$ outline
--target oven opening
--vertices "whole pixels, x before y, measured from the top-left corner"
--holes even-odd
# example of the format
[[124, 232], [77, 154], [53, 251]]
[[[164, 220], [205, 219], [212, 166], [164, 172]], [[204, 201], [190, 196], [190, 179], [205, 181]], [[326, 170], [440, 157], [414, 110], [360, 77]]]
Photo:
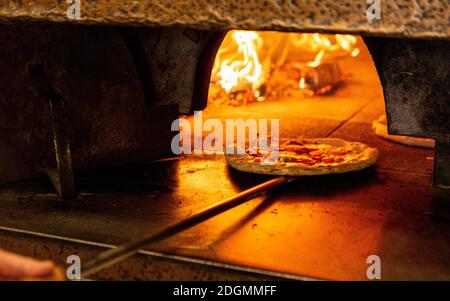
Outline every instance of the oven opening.
[[[212, 68], [206, 109], [202, 111], [202, 119], [220, 119], [224, 125], [226, 119], [241, 120], [279, 119], [280, 138], [317, 137], [337, 137], [372, 144], [377, 141], [374, 130], [387, 137], [385, 104], [383, 98], [383, 92], [373, 60], [361, 36], [345, 34], [289, 33], [270, 31], [252, 31], [232, 30], [227, 33], [218, 50]], [[381, 128], [373, 127], [372, 123], [381, 124]], [[203, 131], [203, 138], [212, 132]], [[188, 116], [192, 124], [195, 116]]]

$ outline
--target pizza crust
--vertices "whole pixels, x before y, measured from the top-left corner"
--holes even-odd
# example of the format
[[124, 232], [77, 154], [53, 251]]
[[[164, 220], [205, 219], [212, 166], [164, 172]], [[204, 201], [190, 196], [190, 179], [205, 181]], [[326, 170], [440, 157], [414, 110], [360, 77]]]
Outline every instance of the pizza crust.
[[[311, 165], [295, 162], [282, 162], [272, 165], [265, 165], [258, 162], [254, 162], [251, 156], [247, 154], [226, 154], [227, 163], [232, 167], [241, 171], [260, 174], [277, 175], [302, 176], [309, 176], [346, 173], [361, 170], [369, 167], [375, 164], [379, 155], [378, 149], [370, 147], [362, 143], [356, 142], [349, 142], [341, 139], [333, 138], [307, 139], [299, 139], [309, 144], [314, 144], [339, 148], [344, 148], [352, 150], [352, 154], [347, 157], [344, 162], [324, 163], [322, 162]], [[280, 141], [281, 146], [286, 140]]]
[[413, 146], [427, 148], [434, 148], [436, 142], [432, 139], [420, 138], [407, 136], [397, 135], [390, 135], [387, 130], [387, 125], [386, 116], [382, 115], [376, 120], [372, 122], [372, 127], [376, 135], [388, 140], [409, 146]]

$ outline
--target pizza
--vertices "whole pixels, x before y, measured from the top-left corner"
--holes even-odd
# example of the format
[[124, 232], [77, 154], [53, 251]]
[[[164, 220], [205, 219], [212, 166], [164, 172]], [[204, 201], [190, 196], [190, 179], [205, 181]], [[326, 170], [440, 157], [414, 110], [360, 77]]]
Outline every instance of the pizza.
[[243, 154], [237, 154], [238, 146], [234, 146], [235, 154], [226, 154], [227, 163], [232, 167], [241, 171], [261, 174], [278, 175], [305, 176], [345, 173], [364, 169], [375, 164], [379, 154], [378, 150], [360, 142], [351, 142], [335, 138], [301, 138], [297, 139], [289, 139], [280, 141], [278, 155], [272, 164], [264, 164], [269, 155], [269, 151], [260, 149], [249, 149], [241, 150]]
[[420, 138], [398, 135], [390, 135], [387, 130], [387, 124], [386, 115], [382, 115], [376, 120], [372, 122], [372, 127], [376, 135], [388, 140], [396, 142], [401, 144], [426, 148], [434, 148], [435, 142], [433, 139]]

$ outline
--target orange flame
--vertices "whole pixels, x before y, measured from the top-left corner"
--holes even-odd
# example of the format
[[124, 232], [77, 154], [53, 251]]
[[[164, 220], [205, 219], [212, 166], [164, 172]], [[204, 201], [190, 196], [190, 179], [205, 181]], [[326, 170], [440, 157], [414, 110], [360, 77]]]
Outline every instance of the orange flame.
[[222, 88], [228, 93], [234, 89], [243, 85], [249, 85], [254, 91], [263, 83], [264, 79], [263, 69], [259, 59], [258, 51], [261, 47], [263, 43], [262, 39], [258, 33], [249, 31], [232, 31], [231, 37], [235, 45], [234, 51], [226, 56], [226, 54], [231, 50], [227, 47], [220, 49], [215, 62], [215, 66], [213, 69], [213, 74], [216, 74], [219, 79], [219, 82]]
[[[333, 36], [315, 33], [313, 34], [306, 34], [294, 35], [292, 39], [292, 43], [297, 47], [311, 51], [317, 53], [314, 59], [307, 64], [312, 67], [317, 67], [323, 60], [326, 54], [338, 53], [343, 51], [344, 54], [349, 54], [353, 57], [356, 57], [360, 52], [358, 48], [356, 48], [357, 39], [355, 36], [344, 34], [337, 34]], [[330, 38], [334, 38], [335, 41], [333, 43]]]
[[[234, 91], [246, 90], [250, 89], [255, 93], [261, 86], [267, 78], [270, 71], [265, 67], [276, 62], [280, 66], [280, 57], [282, 62], [286, 56], [286, 52], [292, 47], [305, 52], [313, 54], [313, 59], [302, 63], [310, 67], [316, 67], [328, 59], [349, 55], [355, 57], [359, 54], [359, 50], [356, 46], [358, 40], [355, 36], [344, 34], [329, 35], [316, 33], [305, 33], [301, 34], [295, 33], [261, 32], [232, 30], [226, 37], [216, 57], [213, 69], [213, 80], [223, 88], [227, 94]], [[298, 86], [302, 89], [306, 89], [305, 79], [301, 78]], [[271, 58], [277, 47], [281, 48], [281, 52], [285, 55], [276, 55]], [[270, 57], [262, 59], [265, 55]], [[264, 46], [264, 44], [267, 37], [267, 42]], [[264, 60], [264, 64], [260, 63]]]

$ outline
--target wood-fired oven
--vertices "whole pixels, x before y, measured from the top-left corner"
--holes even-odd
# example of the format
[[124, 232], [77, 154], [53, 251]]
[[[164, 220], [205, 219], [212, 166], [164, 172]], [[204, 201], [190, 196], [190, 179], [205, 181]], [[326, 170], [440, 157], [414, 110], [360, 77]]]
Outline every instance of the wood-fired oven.
[[[450, 279], [449, 241], [450, 190], [450, 113], [448, 84], [450, 79], [449, 6], [446, 1], [340, 1], [326, 0], [304, 1], [156, 1], [81, 1], [79, 18], [68, 18], [68, 2], [51, 0], [0, 1], [0, 219], [0, 247], [56, 261], [64, 266], [67, 255], [78, 254], [84, 261], [95, 256], [99, 251], [142, 238], [207, 206], [267, 180], [268, 176], [245, 174], [228, 168], [221, 152], [174, 156], [171, 145], [175, 135], [172, 122], [181, 116], [195, 127], [194, 112], [202, 112], [202, 119], [279, 119], [281, 137], [333, 137], [364, 142], [381, 150], [376, 167], [349, 175], [307, 178], [221, 214], [168, 239], [146, 247], [137, 254], [94, 275], [100, 279], [366, 279], [367, 256], [379, 255], [383, 264], [383, 279]], [[403, 145], [375, 135], [372, 123], [385, 117], [388, 134], [428, 139], [435, 145], [428, 148]]]

